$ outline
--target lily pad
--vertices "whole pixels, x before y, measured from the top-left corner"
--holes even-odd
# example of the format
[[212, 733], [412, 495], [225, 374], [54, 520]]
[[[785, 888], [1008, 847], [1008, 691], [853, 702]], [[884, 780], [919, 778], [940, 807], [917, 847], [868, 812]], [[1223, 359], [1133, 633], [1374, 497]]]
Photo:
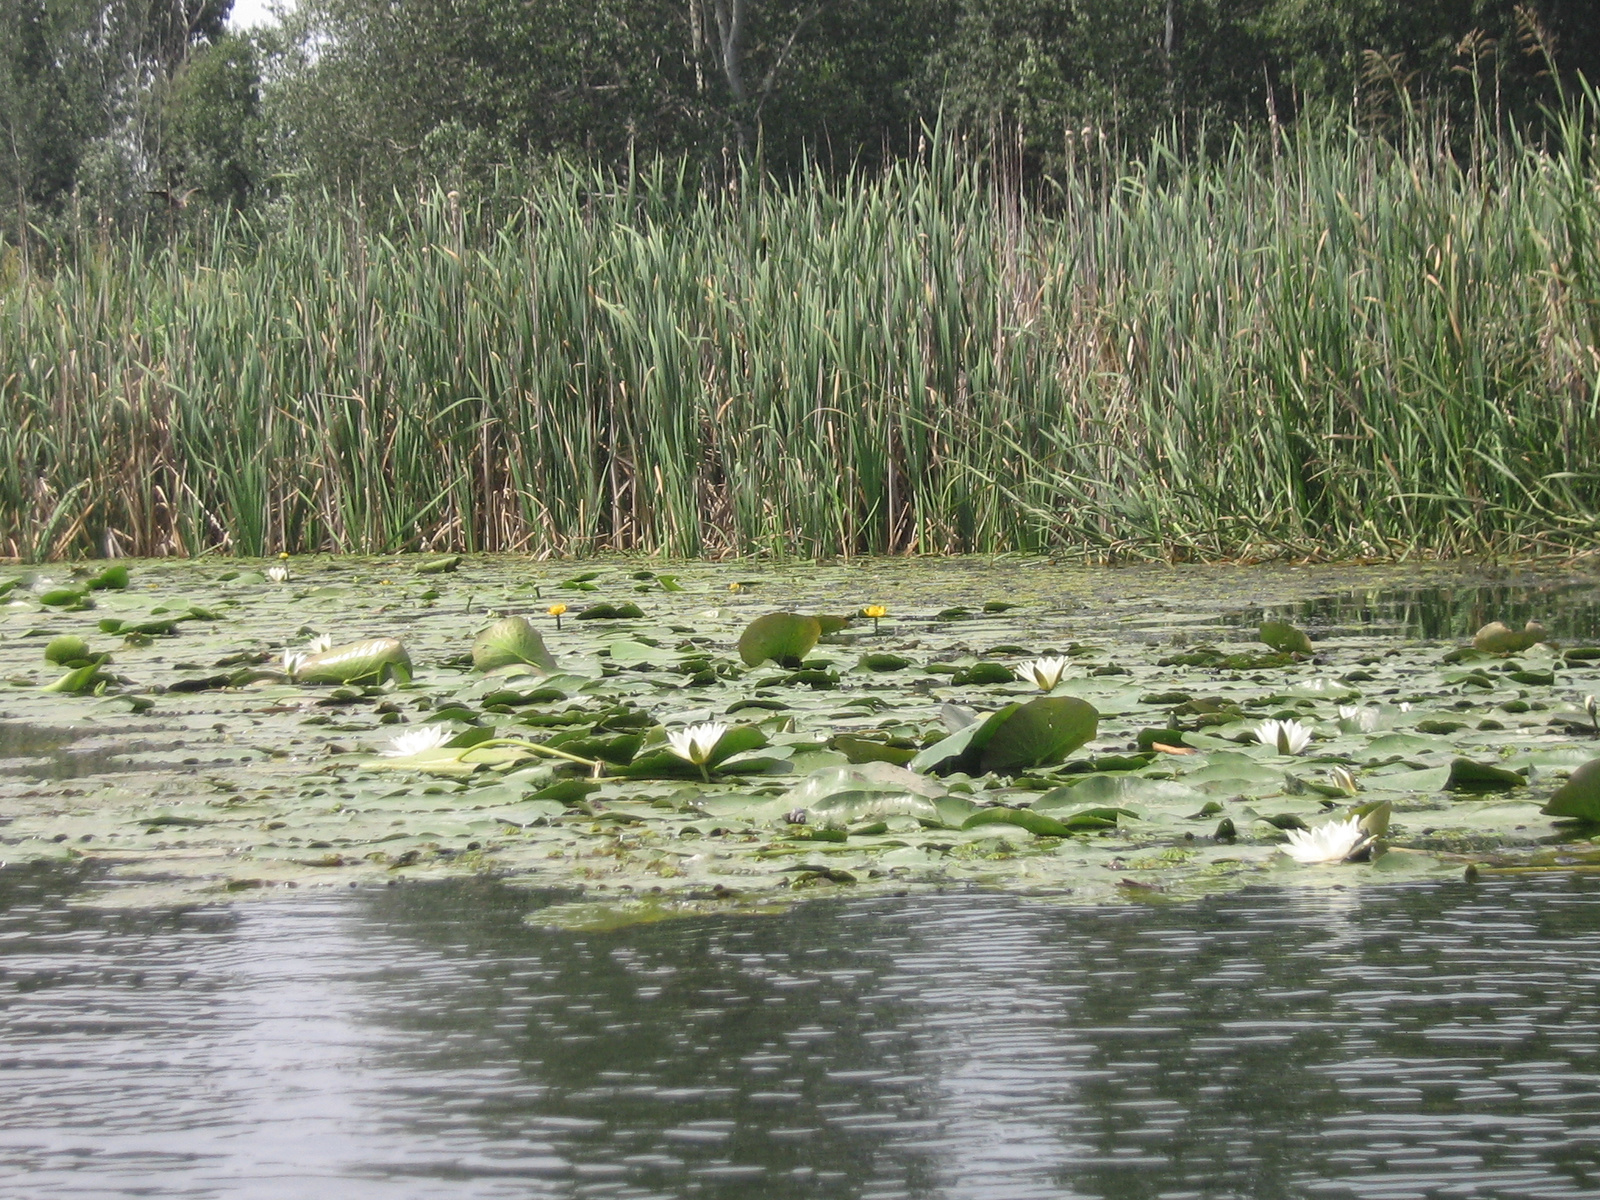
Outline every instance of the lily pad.
[[555, 671], [556, 662], [545, 645], [541, 635], [524, 616], [510, 616], [479, 632], [471, 650], [473, 667], [480, 672], [490, 672], [513, 666], [532, 667], [540, 673]]
[[1478, 630], [1473, 639], [1473, 648], [1483, 653], [1502, 655], [1521, 652], [1544, 640], [1546, 633], [1544, 626], [1530, 619], [1522, 630], [1513, 630], [1502, 622], [1496, 621], [1485, 625]]
[[450, 555], [419, 564], [415, 569], [415, 573], [419, 575], [429, 575], [453, 573], [461, 566], [462, 556], [458, 555]]
[[381, 683], [392, 679], [402, 683], [412, 678], [412, 664], [404, 645], [395, 638], [376, 638], [333, 647], [308, 657], [295, 669], [294, 677], [298, 682], [328, 684]]
[[977, 810], [963, 822], [961, 828], [965, 830], [993, 824], [1005, 824], [1020, 827], [1037, 836], [1062, 837], [1070, 836], [1072, 830], [1064, 823], [1035, 810], [1006, 807], [993, 807]]
[[738, 643], [738, 651], [743, 663], [753, 667], [770, 660], [786, 666], [798, 667], [823, 634], [818, 618], [789, 612], [774, 612], [755, 619], [743, 632]]
[[90, 645], [82, 638], [74, 635], [64, 635], [52, 639], [45, 648], [44, 655], [46, 661], [60, 665], [81, 665], [91, 657]]
[[1495, 765], [1482, 763], [1459, 757], [1452, 760], [1445, 788], [1449, 791], [1468, 792], [1504, 791], [1526, 786], [1528, 780], [1520, 774]]
[[1289, 623], [1279, 620], [1267, 620], [1260, 625], [1258, 639], [1274, 651], [1309, 656], [1313, 653], [1313, 647], [1308, 636], [1301, 630]]
[[1578, 767], [1564, 784], [1555, 790], [1540, 811], [1545, 815], [1591, 822], [1600, 822], [1600, 757]]
[[1063, 761], [1070, 753], [1095, 737], [1099, 714], [1091, 704], [1075, 697], [1041, 697], [1022, 705], [996, 728], [982, 748], [979, 763], [981, 771], [1006, 774]]

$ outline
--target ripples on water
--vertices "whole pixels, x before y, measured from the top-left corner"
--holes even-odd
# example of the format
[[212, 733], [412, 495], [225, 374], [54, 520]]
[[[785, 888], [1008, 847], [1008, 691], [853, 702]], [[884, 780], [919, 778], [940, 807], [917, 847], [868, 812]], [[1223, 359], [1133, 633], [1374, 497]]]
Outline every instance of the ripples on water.
[[1360, 891], [1254, 891], [1184, 907], [1081, 911], [1012, 896], [978, 894], [813, 903], [777, 917], [687, 920], [604, 933], [544, 932], [521, 922], [538, 898], [486, 883], [404, 887], [316, 900], [161, 913], [68, 909], [70, 879], [30, 867], [0, 875], [0, 1194], [39, 1200], [91, 1197], [626, 1197], [1255, 1198], [1592, 1197], [1600, 1192], [1600, 886], [1565, 881]]

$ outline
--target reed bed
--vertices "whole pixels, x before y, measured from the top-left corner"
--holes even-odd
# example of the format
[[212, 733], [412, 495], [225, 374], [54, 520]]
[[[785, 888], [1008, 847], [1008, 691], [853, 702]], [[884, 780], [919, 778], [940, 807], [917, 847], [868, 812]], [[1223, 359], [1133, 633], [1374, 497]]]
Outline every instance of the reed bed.
[[1600, 198], [1593, 96], [1561, 113], [1548, 143], [1481, 139], [1462, 157], [1419, 122], [1395, 138], [1327, 127], [1186, 162], [1160, 143], [1139, 157], [1090, 146], [1051, 195], [1031, 198], [947, 145], [872, 178], [743, 179], [709, 193], [666, 163], [623, 177], [561, 166], [547, 169], [512, 209], [440, 193], [376, 218], [357, 205], [300, 204], [273, 234], [227, 219], [186, 237], [79, 238], [48, 272], [0, 274], [0, 549], [25, 560], [76, 555], [491, 550], [571, 554], [618, 548], [682, 556], [1044, 551], [1105, 559], [1584, 552], [1600, 527]]

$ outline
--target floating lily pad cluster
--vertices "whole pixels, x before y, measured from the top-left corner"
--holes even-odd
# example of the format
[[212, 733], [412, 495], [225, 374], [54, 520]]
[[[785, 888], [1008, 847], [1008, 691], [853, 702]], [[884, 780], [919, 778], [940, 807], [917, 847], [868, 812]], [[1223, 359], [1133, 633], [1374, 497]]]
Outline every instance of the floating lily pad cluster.
[[[1470, 644], [1411, 643], [1388, 634], [1314, 640], [1290, 621], [1267, 618], [1249, 640], [1173, 639], [1160, 622], [1110, 623], [1082, 599], [1098, 586], [1090, 572], [1034, 568], [993, 598], [982, 592], [1004, 573], [951, 564], [933, 581], [890, 565], [726, 570], [703, 564], [660, 574], [625, 562], [566, 575], [546, 564], [453, 557], [447, 560], [305, 560], [268, 572], [219, 564], [137, 564], [66, 580], [0, 572], [0, 660], [12, 686], [0, 694], [0, 730], [29, 730], [33, 749], [0, 778], [0, 857], [97, 856], [128, 871], [167, 874], [180, 889], [244, 890], [455, 871], [492, 871], [601, 896], [758, 903], [815, 889], [969, 885], [1020, 887], [1081, 899], [1184, 897], [1248, 882], [1387, 879], [1600, 862], [1586, 823], [1600, 820], [1600, 727], [1587, 697], [1600, 687], [1600, 647], [1552, 644], [1538, 626], [1485, 628]], [[593, 596], [559, 629], [553, 597]]]

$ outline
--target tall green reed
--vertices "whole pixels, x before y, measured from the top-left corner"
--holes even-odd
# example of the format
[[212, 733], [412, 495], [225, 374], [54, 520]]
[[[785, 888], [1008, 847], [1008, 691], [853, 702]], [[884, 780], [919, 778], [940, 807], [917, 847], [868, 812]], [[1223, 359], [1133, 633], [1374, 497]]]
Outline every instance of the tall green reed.
[[623, 548], [682, 555], [1009, 551], [1190, 558], [1586, 550], [1600, 528], [1600, 275], [1595, 96], [1587, 93], [1561, 113], [1549, 144], [1482, 142], [1462, 161], [1420, 120], [1394, 141], [1331, 125], [1189, 162], [1159, 143], [1137, 158], [1091, 142], [1044, 204], [944, 144], [879, 176], [773, 182], [747, 172], [724, 191], [706, 191], [664, 162], [626, 177], [553, 166], [509, 215], [455, 194], [433, 194], [378, 218], [353, 205], [304, 204], [272, 235], [222, 221], [193, 238], [80, 239], [52, 272], [0, 285], [0, 549], [16, 556], [446, 549], [574, 553]]

